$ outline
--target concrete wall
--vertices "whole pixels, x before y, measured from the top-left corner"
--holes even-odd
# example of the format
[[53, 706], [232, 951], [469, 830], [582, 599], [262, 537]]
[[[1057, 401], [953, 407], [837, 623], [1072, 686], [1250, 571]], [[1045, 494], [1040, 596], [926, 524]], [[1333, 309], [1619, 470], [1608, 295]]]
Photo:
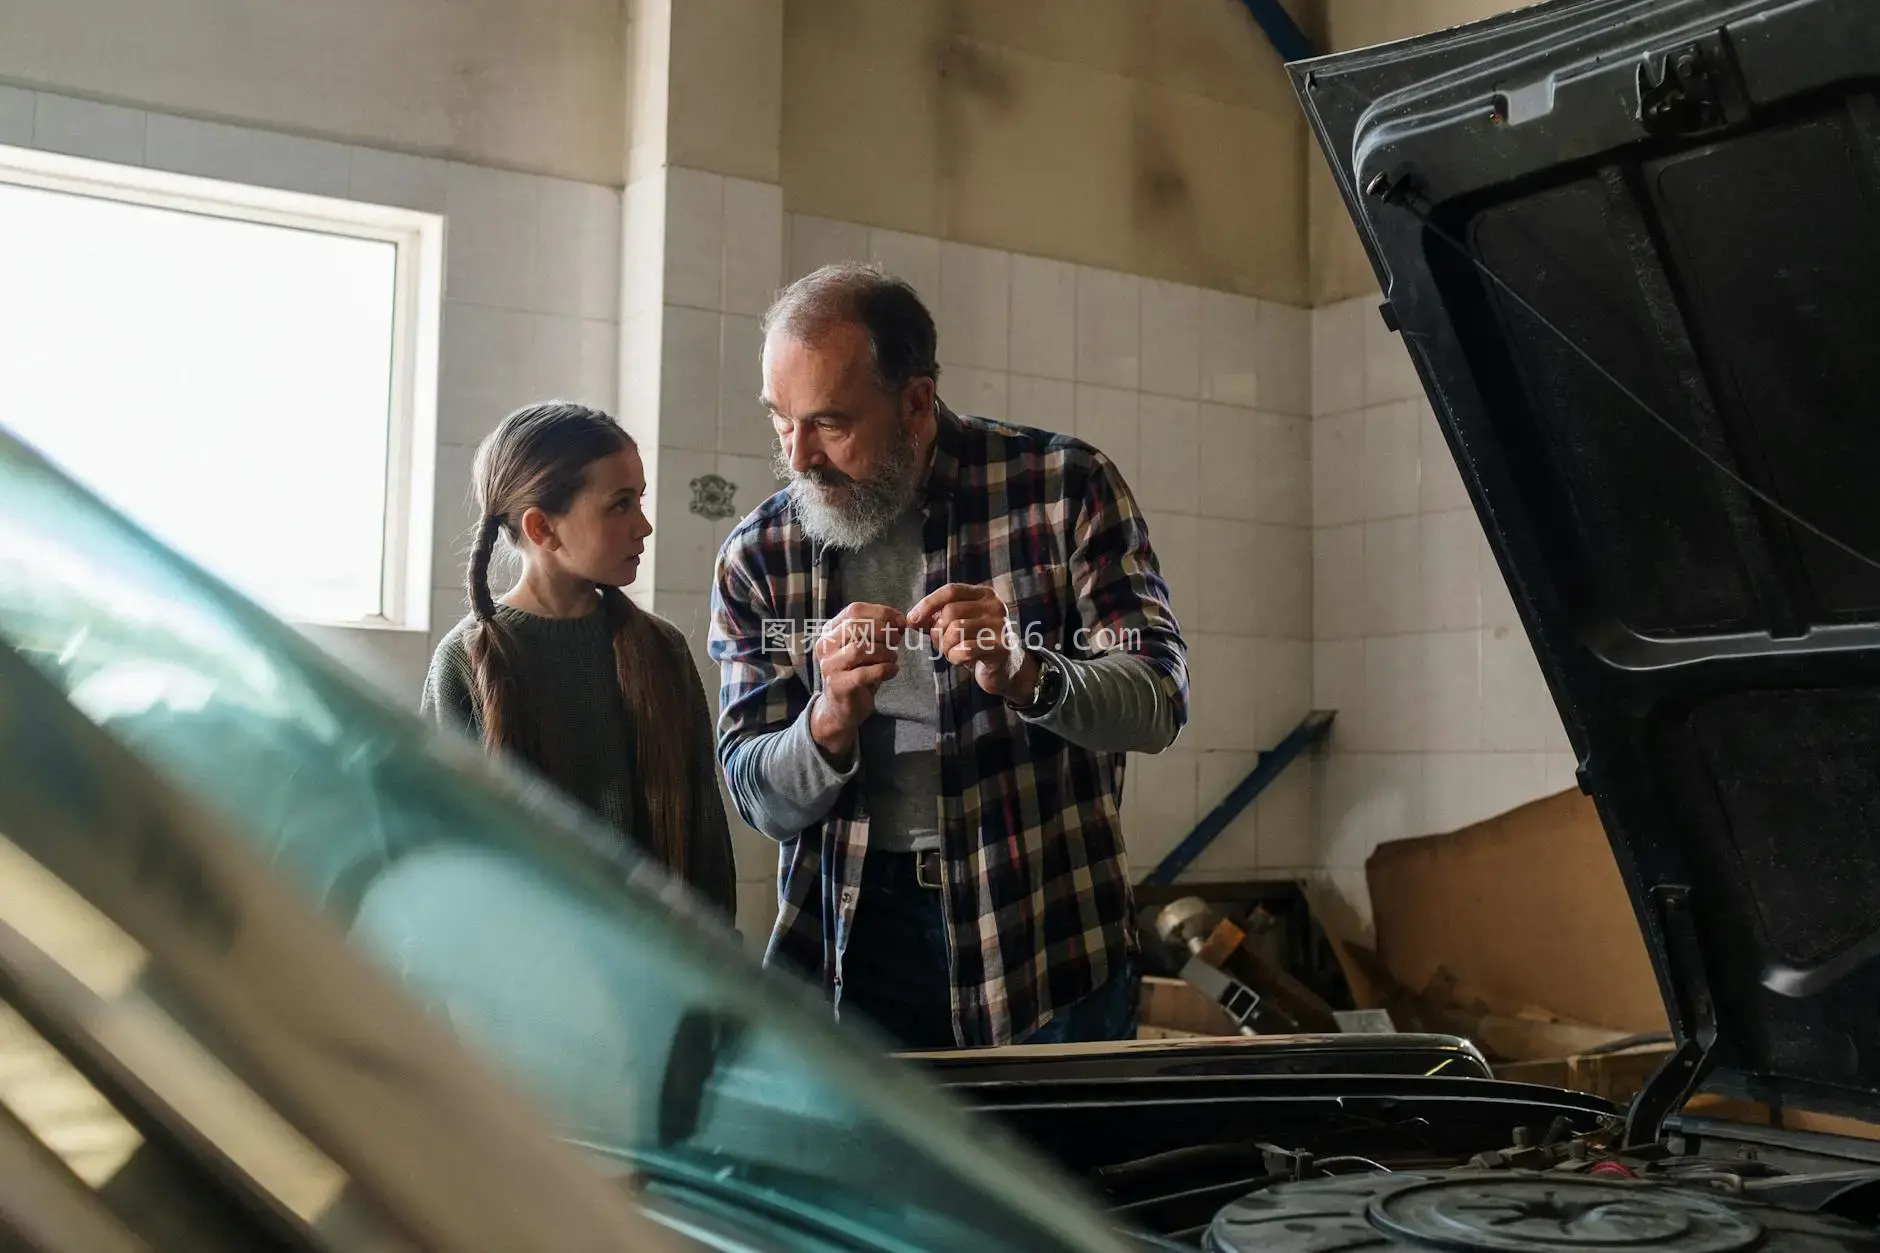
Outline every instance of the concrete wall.
[[196, 118], [599, 183], [620, 183], [626, 127], [624, 0], [164, 0], [7, 0], [0, 8], [0, 81]]
[[[1389, 42], [1467, 23], [1524, 6], [1532, 0], [1318, 0], [1319, 10], [1314, 19], [1314, 31], [1325, 51], [1344, 51]], [[1322, 155], [1314, 142], [1306, 154], [1306, 178], [1309, 213], [1310, 304], [1325, 305], [1375, 291], [1378, 284]]]
[[1299, 304], [1309, 295], [1303, 124], [1276, 55], [1237, 0], [784, 0], [781, 178], [789, 211]]

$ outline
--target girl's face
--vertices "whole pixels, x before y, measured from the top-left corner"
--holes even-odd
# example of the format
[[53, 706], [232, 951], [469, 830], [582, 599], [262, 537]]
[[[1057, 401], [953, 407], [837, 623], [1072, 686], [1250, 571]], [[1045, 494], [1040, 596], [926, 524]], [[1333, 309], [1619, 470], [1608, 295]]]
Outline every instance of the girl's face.
[[587, 468], [584, 485], [565, 514], [551, 517], [531, 509], [523, 521], [525, 534], [533, 542], [537, 555], [562, 574], [598, 585], [620, 587], [635, 582], [646, 542], [654, 529], [645, 511], [646, 478], [638, 449], [629, 447], [592, 462]]

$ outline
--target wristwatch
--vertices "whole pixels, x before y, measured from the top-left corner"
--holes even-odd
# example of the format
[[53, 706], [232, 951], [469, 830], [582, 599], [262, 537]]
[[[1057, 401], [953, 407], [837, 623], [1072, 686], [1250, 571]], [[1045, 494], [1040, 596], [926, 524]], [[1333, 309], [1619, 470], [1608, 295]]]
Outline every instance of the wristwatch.
[[1038, 673], [1037, 681], [1031, 701], [1023, 704], [1008, 700], [1007, 705], [1021, 715], [1033, 718], [1042, 716], [1054, 710], [1063, 696], [1066, 684], [1064, 671], [1056, 655], [1047, 651], [1033, 650], [1030, 654], [1036, 661]]

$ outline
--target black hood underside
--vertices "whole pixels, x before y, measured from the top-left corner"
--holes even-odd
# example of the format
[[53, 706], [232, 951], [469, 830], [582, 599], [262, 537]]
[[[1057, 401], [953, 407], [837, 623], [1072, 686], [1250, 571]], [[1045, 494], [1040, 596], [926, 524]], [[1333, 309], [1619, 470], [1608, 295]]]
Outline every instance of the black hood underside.
[[1458, 463], [1546, 675], [1628, 884], [1681, 1042], [1710, 1055], [1715, 1086], [1757, 1098], [1871, 1116], [1880, 1113], [1880, 208], [1880, 0], [1557, 0], [1467, 28], [1292, 66], [1295, 82]]

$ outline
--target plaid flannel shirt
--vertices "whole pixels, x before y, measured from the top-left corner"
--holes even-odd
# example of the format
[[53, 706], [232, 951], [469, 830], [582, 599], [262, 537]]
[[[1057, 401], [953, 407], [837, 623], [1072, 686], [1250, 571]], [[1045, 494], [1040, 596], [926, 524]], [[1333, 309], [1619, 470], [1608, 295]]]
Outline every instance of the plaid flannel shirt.
[[[1140, 946], [1119, 816], [1125, 756], [1086, 750], [1024, 719], [978, 687], [970, 671], [936, 658], [941, 786], [938, 807], [955, 1033], [962, 1047], [1017, 1041], [1099, 986]], [[953, 582], [993, 585], [1025, 642], [1070, 656], [1095, 655], [1081, 643], [1126, 643], [1157, 671], [1180, 727], [1187, 718], [1187, 653], [1141, 513], [1115, 466], [1097, 450], [1071, 437], [956, 415], [939, 406], [936, 442], [925, 493], [926, 590]], [[811, 543], [782, 491], [758, 507], [730, 536], [718, 556], [713, 590], [710, 654], [721, 665], [720, 761], [726, 762], [743, 741], [787, 728], [806, 708], [820, 684], [806, 629], [844, 607], [833, 553]], [[847, 784], [825, 820], [780, 845], [779, 914], [765, 957], [819, 980], [840, 1008], [843, 957], [854, 922], [868, 837], [868, 817], [860, 778]]]

